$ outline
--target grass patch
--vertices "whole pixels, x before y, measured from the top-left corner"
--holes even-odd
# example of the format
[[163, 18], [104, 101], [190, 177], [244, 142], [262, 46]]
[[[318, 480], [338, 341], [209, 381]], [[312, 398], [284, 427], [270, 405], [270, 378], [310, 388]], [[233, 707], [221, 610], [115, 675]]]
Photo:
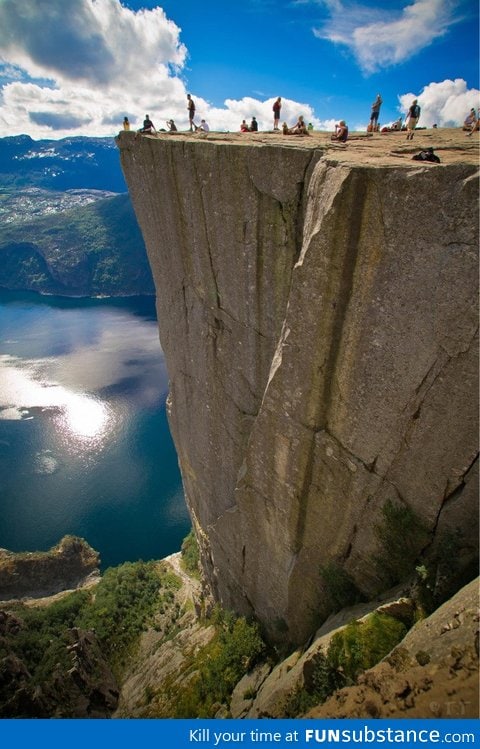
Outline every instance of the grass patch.
[[199, 577], [200, 572], [199, 563], [200, 559], [198, 542], [193, 529], [192, 529], [182, 542], [181, 551], [182, 562], [186, 571], [195, 576]]
[[249, 622], [243, 617], [237, 618], [230, 612], [224, 612], [219, 607], [215, 607], [211, 622], [215, 624], [217, 631], [210, 643], [198, 654], [192, 666], [190, 679], [182, 685], [181, 692], [175, 697], [174, 718], [212, 718], [221, 704], [228, 704], [233, 689], [237, 683], [258, 661], [265, 652], [266, 647], [256, 623]]
[[286, 717], [294, 717], [303, 714], [316, 705], [321, 704], [338, 689], [355, 684], [358, 677], [362, 672], [374, 666], [387, 655], [403, 638], [407, 631], [406, 625], [391, 616], [375, 612], [362, 621], [353, 621], [333, 636], [326, 654], [319, 652], [312, 662], [310, 672], [305, 674], [305, 687], [296, 691], [292, 696], [286, 708]]

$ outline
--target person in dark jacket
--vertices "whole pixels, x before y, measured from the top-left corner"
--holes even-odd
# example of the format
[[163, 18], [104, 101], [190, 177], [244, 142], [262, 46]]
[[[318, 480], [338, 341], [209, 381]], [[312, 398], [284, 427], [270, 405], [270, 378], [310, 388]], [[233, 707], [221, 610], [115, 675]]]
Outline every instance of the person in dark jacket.
[[279, 127], [278, 127], [280, 119], [281, 103], [281, 97], [278, 97], [274, 103], [273, 105], [274, 121], [274, 130], [279, 130]]
[[156, 130], [153, 123], [150, 119], [149, 115], [147, 114], [146, 113], [142, 128], [140, 128], [138, 132], [142, 133], [151, 134], [152, 132], [156, 132]]

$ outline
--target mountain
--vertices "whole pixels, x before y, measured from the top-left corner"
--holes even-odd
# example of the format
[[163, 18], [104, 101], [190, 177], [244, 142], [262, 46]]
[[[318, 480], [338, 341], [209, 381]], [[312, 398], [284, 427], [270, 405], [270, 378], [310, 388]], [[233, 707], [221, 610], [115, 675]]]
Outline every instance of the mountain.
[[86, 188], [116, 192], [126, 192], [126, 187], [113, 138], [72, 137], [59, 140], [45, 140], [35, 141], [28, 135], [0, 138], [0, 187], [11, 186], [22, 187], [33, 186], [51, 190], [63, 191], [78, 188]]
[[35, 141], [27, 135], [0, 138], [0, 286], [13, 290], [27, 290], [71, 296], [122, 296], [155, 293], [144, 244], [126, 188], [114, 139], [77, 137], [60, 140]]
[[127, 194], [95, 198], [91, 193], [69, 196], [85, 200], [90, 196], [92, 203], [80, 207], [54, 211], [55, 201], [66, 202], [69, 193], [44, 194], [41, 190], [36, 196], [43, 199], [50, 210], [28, 220], [22, 212], [17, 220], [2, 224], [0, 231], [0, 286], [12, 290], [30, 290], [68, 296], [120, 296], [154, 294], [154, 287], [142, 237]]

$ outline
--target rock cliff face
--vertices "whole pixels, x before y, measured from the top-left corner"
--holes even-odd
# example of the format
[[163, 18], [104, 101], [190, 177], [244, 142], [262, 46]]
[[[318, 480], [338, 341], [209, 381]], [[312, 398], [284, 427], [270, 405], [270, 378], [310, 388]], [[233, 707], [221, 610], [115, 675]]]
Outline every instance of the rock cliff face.
[[179, 458], [186, 496], [200, 543], [205, 576], [216, 599], [242, 613], [255, 612], [272, 636], [302, 642], [328, 612], [321, 568], [330, 563], [343, 567], [366, 597], [382, 588], [382, 573], [371, 561], [379, 546], [374, 527], [387, 500], [411, 508], [428, 530], [430, 544], [450, 530], [458, 535], [461, 559], [469, 560], [477, 547], [475, 470], [478, 465], [476, 387], [478, 218], [475, 158], [454, 158], [441, 165], [422, 165], [394, 154], [378, 155], [373, 147], [368, 164], [351, 152], [330, 150], [317, 138], [301, 144], [270, 135], [271, 140], [203, 139], [163, 136], [149, 139], [123, 132], [118, 139], [124, 173], [147, 248], [157, 289], [160, 336], [170, 376], [170, 423]]

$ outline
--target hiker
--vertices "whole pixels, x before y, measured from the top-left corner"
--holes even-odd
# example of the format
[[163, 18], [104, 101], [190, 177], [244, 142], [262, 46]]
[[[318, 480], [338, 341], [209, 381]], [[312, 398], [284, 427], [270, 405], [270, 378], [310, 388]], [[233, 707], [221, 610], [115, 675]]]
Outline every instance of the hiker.
[[370, 128], [369, 132], [372, 132], [378, 129], [378, 121], [381, 104], [383, 103], [383, 101], [380, 94], [377, 94], [377, 96], [371, 107], [370, 122]]
[[252, 132], [258, 132], [258, 123], [255, 116], [253, 116], [251, 122], [249, 129]]
[[127, 116], [125, 116], [123, 122], [123, 130], [125, 131], [129, 131], [130, 129], [130, 124], [129, 120]]
[[348, 127], [345, 121], [341, 120], [335, 127], [335, 133], [331, 137], [332, 140], [336, 140], [344, 143], [348, 140]]
[[273, 129], [275, 130], [279, 130], [279, 126], [278, 128], [280, 118], [281, 104], [281, 97], [278, 97], [274, 103], [273, 105], [274, 121], [274, 125]]
[[413, 140], [414, 132], [420, 116], [421, 110], [420, 106], [418, 104], [417, 99], [414, 99], [408, 111], [406, 119], [407, 133], [407, 140]]
[[195, 104], [190, 94], [187, 94], [187, 106], [189, 119], [189, 123], [190, 131], [192, 132], [193, 131], [195, 127], [194, 123], [195, 111]]
[[156, 130], [153, 123], [150, 119], [148, 114], [146, 114], [145, 117], [143, 124], [143, 127], [138, 130], [138, 132], [143, 133], [149, 133], [156, 132]]
[[240, 131], [243, 132], [248, 132], [249, 130], [249, 128], [245, 120], [243, 120], [240, 126]]
[[171, 119], [166, 122], [168, 129], [169, 132], [176, 132], [178, 131], [173, 119]]

